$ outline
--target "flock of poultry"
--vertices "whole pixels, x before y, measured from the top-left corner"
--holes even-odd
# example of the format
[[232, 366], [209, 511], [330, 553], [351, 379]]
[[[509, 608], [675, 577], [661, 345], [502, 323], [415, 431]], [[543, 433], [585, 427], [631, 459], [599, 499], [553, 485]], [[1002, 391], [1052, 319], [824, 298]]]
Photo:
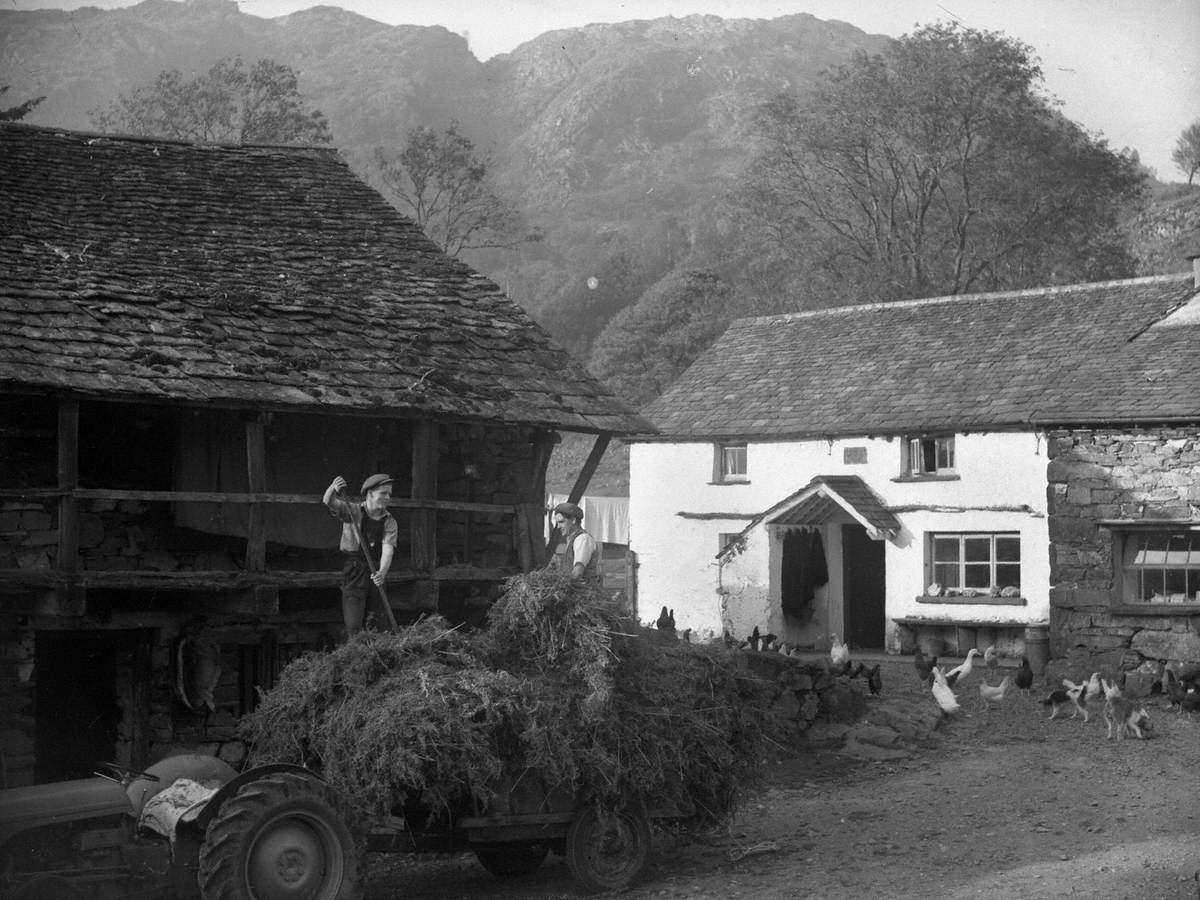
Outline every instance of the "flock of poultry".
[[[937, 657], [928, 658], [918, 645], [915, 651], [914, 666], [922, 682], [929, 684], [933, 698], [944, 714], [954, 714], [961, 708], [954, 690], [973, 670], [975, 657], [982, 655], [988, 675], [978, 686], [980, 704], [984, 709], [1003, 702], [1008, 691], [1012, 686], [1028, 692], [1033, 688], [1034, 674], [1027, 657], [1022, 656], [1020, 666], [1015, 675], [1005, 675], [998, 684], [994, 684], [1000, 661], [994, 646], [990, 646], [981, 654], [977, 648], [970, 648], [962, 664], [946, 671], [937, 665]], [[1063, 678], [1062, 687], [1052, 689], [1041, 703], [1051, 709], [1049, 718], [1053, 719], [1069, 706], [1072, 718], [1081, 717], [1087, 722], [1090, 716], [1088, 704], [1104, 701], [1106, 721], [1113, 716], [1113, 708], [1123, 708], [1123, 687], [1117, 682], [1110, 682], [1098, 672], [1093, 672], [1089, 678], [1079, 683]], [[1200, 667], [1191, 666], [1178, 675], [1169, 668], [1164, 669], [1162, 692], [1169, 706], [1189, 715], [1200, 710]]]
[[[933, 698], [944, 714], [953, 715], [961, 709], [955, 690], [973, 673], [975, 658], [981, 656], [987, 674], [978, 686], [980, 708], [985, 709], [1003, 703], [1012, 687], [1028, 692], [1033, 689], [1034, 673], [1027, 656], [1023, 656], [1015, 675], [1006, 675], [995, 683], [1001, 661], [995, 647], [991, 644], [982, 652], [971, 647], [962, 663], [948, 670], [938, 666], [937, 656], [928, 657], [918, 645], [914, 654], [914, 666], [922, 682], [929, 684]], [[1099, 672], [1093, 672], [1088, 680], [1078, 683], [1063, 678], [1062, 687], [1051, 690], [1041, 703], [1051, 709], [1051, 720], [1070, 705], [1072, 719], [1081, 716], [1086, 723], [1090, 716], [1088, 704], [1103, 699], [1106, 705], [1106, 720], [1123, 693], [1121, 685], [1103, 678]], [[1163, 669], [1162, 692], [1170, 707], [1189, 715], [1200, 710], [1200, 666], [1192, 665], [1177, 674], [1169, 668]], [[869, 668], [862, 661], [856, 665], [852, 662], [848, 645], [831, 633], [829, 672], [851, 678], [865, 677], [871, 694], [876, 695], [883, 691], [879, 663]], [[748, 639], [737, 640], [727, 630], [722, 638], [728, 647], [795, 655], [801, 651], [785, 642], [779, 642], [774, 634], [762, 634], [756, 625]], [[664, 606], [655, 624], [659, 630], [676, 633], [673, 611]], [[679, 638], [690, 641], [690, 633], [679, 634]]]

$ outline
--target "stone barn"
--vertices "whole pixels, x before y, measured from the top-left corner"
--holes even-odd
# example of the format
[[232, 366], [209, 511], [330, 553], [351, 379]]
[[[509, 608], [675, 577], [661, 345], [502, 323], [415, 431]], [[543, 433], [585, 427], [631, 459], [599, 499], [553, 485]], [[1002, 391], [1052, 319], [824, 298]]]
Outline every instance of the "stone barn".
[[1122, 672], [1132, 693], [1147, 693], [1163, 680], [1163, 668], [1200, 664], [1200, 366], [1200, 259], [1193, 259], [1195, 275], [1191, 296], [1170, 313], [1127, 335], [1120, 352], [1089, 361], [1046, 400], [1043, 414], [1048, 424], [1048, 505], [1051, 548], [1051, 647], [1061, 666], [1075, 675], [1093, 671]]
[[235, 724], [295, 654], [341, 639], [339, 526], [319, 502], [322, 491], [340, 473], [355, 487], [374, 471], [396, 476], [392, 509], [401, 523], [400, 545], [386, 585], [397, 619], [437, 610], [453, 621], [478, 622], [503, 578], [544, 564], [545, 470], [561, 431], [594, 435], [596, 444], [572, 494], [580, 496], [609, 438], [650, 428], [594, 380], [491, 282], [447, 255], [356, 177], [330, 149], [194, 145], [5, 124], [0, 132], [0, 572], [0, 786], [89, 775], [95, 761], [108, 759], [141, 768], [181, 746], [219, 755], [235, 765], [244, 757]]

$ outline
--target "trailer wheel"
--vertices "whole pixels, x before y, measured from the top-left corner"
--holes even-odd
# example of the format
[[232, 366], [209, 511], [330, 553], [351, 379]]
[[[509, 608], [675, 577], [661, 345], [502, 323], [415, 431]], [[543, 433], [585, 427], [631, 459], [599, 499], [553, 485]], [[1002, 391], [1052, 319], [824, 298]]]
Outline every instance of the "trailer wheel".
[[526, 875], [535, 871], [541, 866], [549, 852], [549, 846], [544, 842], [511, 842], [480, 844], [474, 845], [474, 851], [478, 860], [488, 872], [500, 878], [513, 878]]
[[565, 843], [565, 854], [571, 874], [580, 888], [593, 893], [625, 889], [636, 879], [648, 861], [650, 849], [650, 827], [645, 811], [639, 807], [627, 807], [608, 813], [601, 812], [595, 804], [589, 804], [579, 812], [569, 827]]
[[362, 895], [358, 867], [359, 856], [355, 841], [342, 816], [337, 795], [330, 787], [315, 779], [289, 774], [273, 774], [243, 785], [234, 796], [226, 800], [209, 826], [199, 856], [199, 883], [204, 900], [359, 900]]

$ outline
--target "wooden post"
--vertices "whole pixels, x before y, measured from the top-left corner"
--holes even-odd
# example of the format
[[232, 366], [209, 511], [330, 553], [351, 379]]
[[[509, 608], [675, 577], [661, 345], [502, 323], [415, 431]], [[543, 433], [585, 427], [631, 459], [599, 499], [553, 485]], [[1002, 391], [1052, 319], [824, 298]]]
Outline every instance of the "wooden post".
[[[265, 433], [266, 413], [245, 422], [248, 482], [248, 491], [253, 494], [266, 492]], [[266, 565], [266, 539], [264, 523], [265, 511], [262, 503], [250, 503], [248, 510], [245, 561], [245, 570], [251, 572], [264, 572]]]
[[[602, 433], [598, 435], [594, 444], [578, 475], [576, 480], [568, 496], [568, 502], [579, 503], [609, 444], [612, 435]], [[546, 557], [550, 557], [558, 543], [560, 536], [556, 529], [552, 529], [546, 548]]]
[[[411, 526], [412, 568], [423, 577], [414, 583], [414, 599], [420, 608], [437, 608], [438, 584], [432, 577], [436, 564], [436, 510], [419, 508], [412, 511], [410, 520]], [[415, 500], [435, 500], [437, 496], [438, 440], [437, 423], [431, 420], [419, 420], [414, 424], [412, 450], [412, 484], [411, 497]]]
[[77, 399], [69, 397], [60, 397], [58, 405], [58, 449], [57, 472], [58, 488], [66, 493], [59, 499], [59, 540], [57, 568], [64, 573], [75, 573], [78, 568], [78, 517], [77, 502], [72, 492], [78, 487], [78, 449], [79, 403]]

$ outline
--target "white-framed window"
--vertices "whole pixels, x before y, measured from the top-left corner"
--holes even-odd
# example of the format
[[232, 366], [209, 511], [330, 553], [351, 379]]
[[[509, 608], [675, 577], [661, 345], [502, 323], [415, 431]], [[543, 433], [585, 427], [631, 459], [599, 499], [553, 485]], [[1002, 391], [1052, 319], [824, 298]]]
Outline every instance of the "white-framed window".
[[714, 475], [714, 481], [718, 483], [736, 483], [748, 481], [747, 456], [747, 444], [743, 442], [723, 442], [715, 444]]
[[911, 476], [950, 475], [956, 474], [955, 459], [955, 442], [953, 434], [948, 436], [908, 436], [903, 443], [903, 474]]
[[1128, 532], [1118, 536], [1122, 545], [1117, 556], [1120, 566], [1121, 601], [1135, 603], [1200, 603], [1200, 531], [1163, 529]]
[[997, 533], [968, 532], [964, 533], [934, 533], [929, 536], [932, 581], [940, 585], [945, 591], [966, 589], [989, 592], [994, 588], [1012, 595], [1019, 595], [1021, 587], [1021, 565], [1020, 536], [1016, 533]]

